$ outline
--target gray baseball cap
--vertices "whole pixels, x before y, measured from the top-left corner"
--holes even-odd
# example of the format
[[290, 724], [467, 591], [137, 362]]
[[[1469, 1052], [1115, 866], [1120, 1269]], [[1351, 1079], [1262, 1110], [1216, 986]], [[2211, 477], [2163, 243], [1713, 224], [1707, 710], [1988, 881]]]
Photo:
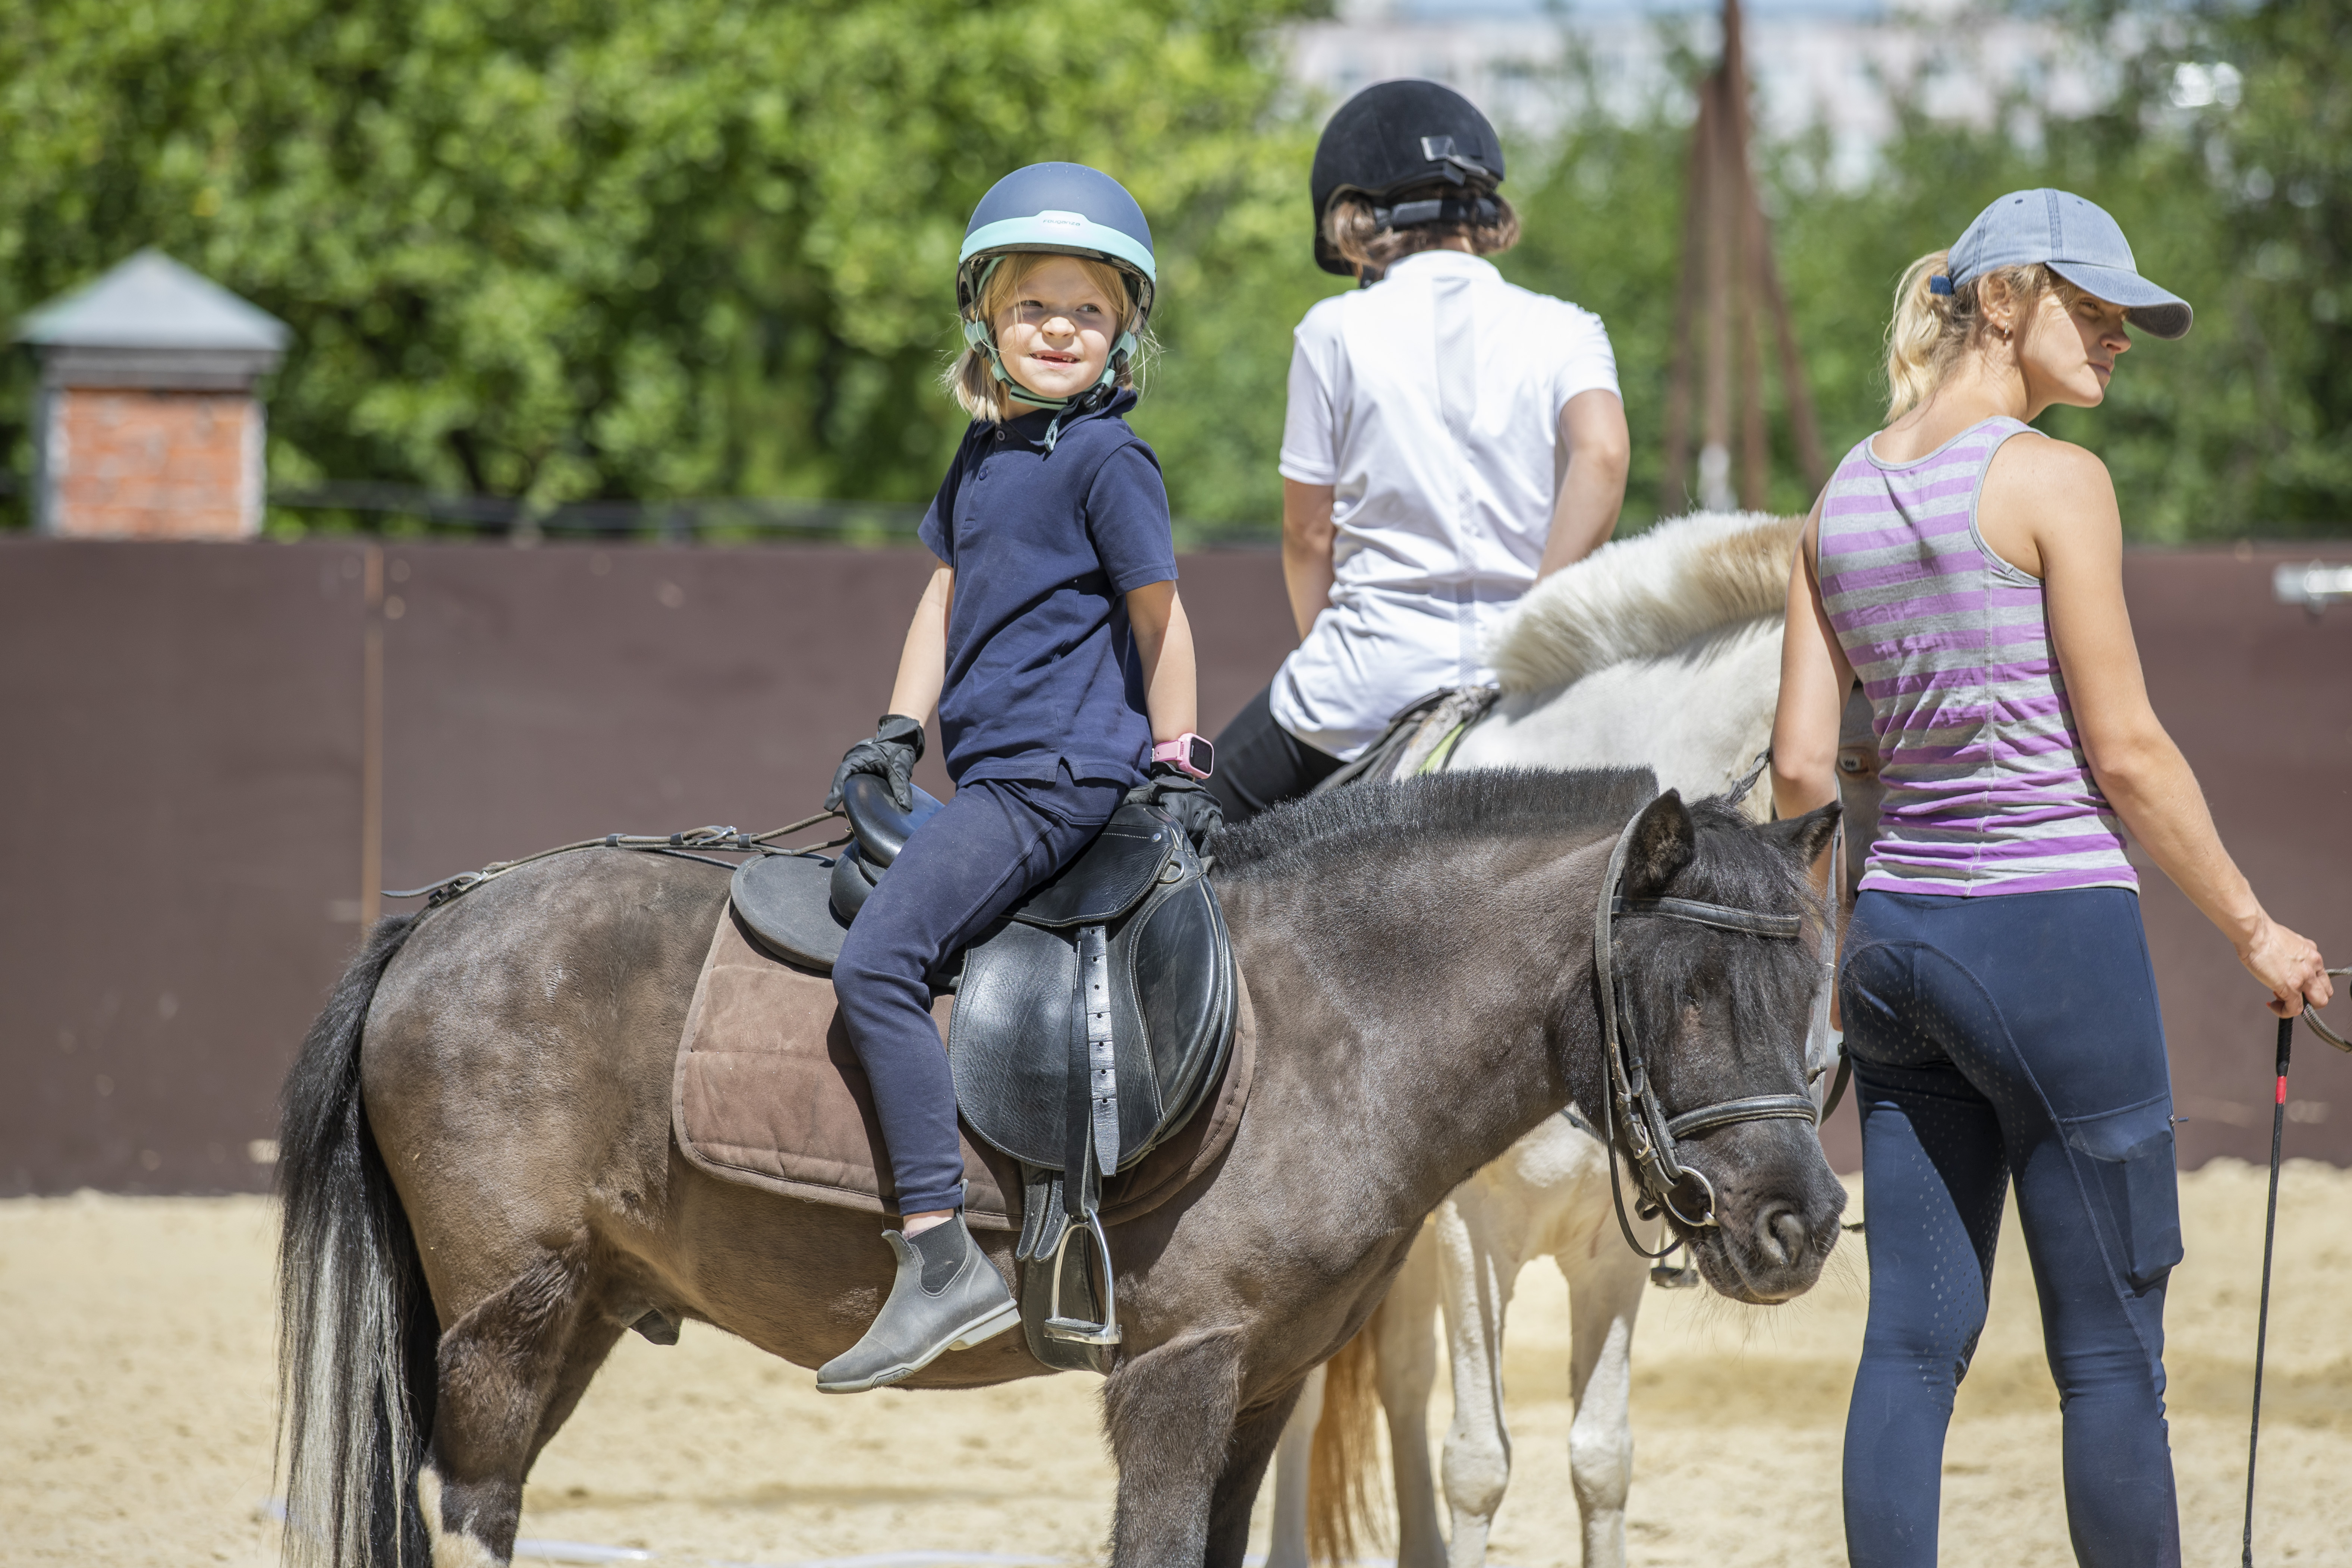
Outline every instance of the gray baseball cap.
[[2190, 328], [2194, 312], [2186, 301], [2139, 276], [2123, 231], [2108, 213], [2084, 198], [2057, 189], [2042, 188], [2003, 195], [1980, 213], [1950, 248], [1947, 288], [1965, 284], [1996, 268], [2041, 262], [2074, 285], [2104, 300], [2126, 307], [2126, 321], [2162, 339], [2182, 338]]

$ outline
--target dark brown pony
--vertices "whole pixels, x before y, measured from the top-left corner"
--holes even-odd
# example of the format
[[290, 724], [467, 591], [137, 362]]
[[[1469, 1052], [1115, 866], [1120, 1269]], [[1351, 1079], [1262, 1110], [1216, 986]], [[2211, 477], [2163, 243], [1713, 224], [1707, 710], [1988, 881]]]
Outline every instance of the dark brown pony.
[[[700, 963], [728, 894], [724, 870], [675, 858], [597, 848], [519, 868], [423, 917], [382, 921], [313, 1027], [288, 1084], [281, 1142], [281, 1385], [289, 1468], [288, 1556], [299, 1564], [503, 1563], [512, 1550], [525, 1477], [625, 1327], [650, 1311], [706, 1321], [812, 1369], [857, 1339], [892, 1278], [873, 1215], [774, 1197], [709, 1177], [682, 1160], [669, 1125], [672, 1060]], [[1319, 795], [1219, 837], [1215, 880], [1252, 995], [1259, 1037], [1255, 1092], [1229, 1152], [1192, 1190], [1111, 1234], [1125, 1341], [1103, 1391], [1106, 1433], [1120, 1473], [1110, 1550], [1115, 1564], [1240, 1563], [1257, 1485], [1305, 1374], [1346, 1342], [1379, 1303], [1424, 1217], [1452, 1188], [1572, 1099], [1596, 1105], [1603, 1087], [1591, 945], [1598, 885], [1619, 826], [1639, 811], [1626, 893], [1671, 894], [1776, 913], [1811, 910], [1802, 873], [1828, 838], [1833, 811], [1757, 828], [1715, 800], [1688, 807], [1634, 773], [1454, 774]], [[1618, 958], [1667, 1110], [1804, 1087], [1803, 1043], [1817, 969], [1810, 946], [1652, 920], [1622, 922]], [[1710, 1282], [1748, 1300], [1781, 1300], [1810, 1288], [1835, 1238], [1843, 1196], [1809, 1127], [1783, 1121], [1724, 1127], [1682, 1145], [1717, 1193], [1721, 1225], [1692, 1237]], [[963, 1387], [1039, 1374], [1017, 1332], [935, 1362], [910, 1386]], [[1009, 1275], [1011, 1236], [982, 1236]]]

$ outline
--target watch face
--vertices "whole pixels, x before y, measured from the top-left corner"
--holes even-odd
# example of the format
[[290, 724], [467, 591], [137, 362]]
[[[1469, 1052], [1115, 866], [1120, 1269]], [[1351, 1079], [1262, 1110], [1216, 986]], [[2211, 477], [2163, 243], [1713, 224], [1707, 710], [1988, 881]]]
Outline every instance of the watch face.
[[1192, 771], [1203, 777], [1212, 772], [1213, 750], [1211, 742], [1203, 737], [1194, 734], [1186, 737], [1187, 753], [1186, 760]]

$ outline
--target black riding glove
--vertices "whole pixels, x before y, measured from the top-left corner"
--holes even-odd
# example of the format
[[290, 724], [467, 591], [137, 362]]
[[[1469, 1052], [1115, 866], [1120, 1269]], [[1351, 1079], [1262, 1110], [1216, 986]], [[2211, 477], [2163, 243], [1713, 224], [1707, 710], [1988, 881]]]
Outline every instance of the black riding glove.
[[1156, 807], [1173, 820], [1198, 849], [1209, 833], [1224, 825], [1222, 806], [1203, 783], [1164, 763], [1159, 763], [1143, 783], [1132, 788], [1125, 797], [1128, 804], [1143, 804]]
[[837, 769], [824, 805], [828, 812], [841, 807], [845, 782], [856, 773], [873, 773], [885, 779], [893, 801], [901, 811], [911, 809], [913, 803], [911, 774], [925, 748], [925, 729], [920, 721], [904, 715], [886, 714], [878, 721], [876, 735], [851, 747]]

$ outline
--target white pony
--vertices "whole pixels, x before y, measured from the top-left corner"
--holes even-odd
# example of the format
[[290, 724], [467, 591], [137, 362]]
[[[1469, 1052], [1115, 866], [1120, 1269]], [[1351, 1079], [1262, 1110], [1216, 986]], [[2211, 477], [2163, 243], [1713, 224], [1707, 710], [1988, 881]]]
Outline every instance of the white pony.
[[[1434, 1213], [1373, 1322], [1310, 1379], [1277, 1452], [1273, 1545], [1266, 1568], [1307, 1568], [1310, 1525], [1318, 1558], [1349, 1556], [1365, 1489], [1371, 1395], [1386, 1409], [1397, 1489], [1400, 1568], [1477, 1568], [1509, 1475], [1501, 1384], [1501, 1331], [1519, 1270], [1537, 1257], [1552, 1257], [1569, 1283], [1572, 1323], [1570, 1471], [1582, 1520], [1585, 1568], [1621, 1568], [1632, 1456], [1628, 1410], [1631, 1341], [1650, 1264], [1624, 1244], [1612, 1210], [1607, 1152], [1575, 1110], [1549, 1121], [1454, 1192]], [[1747, 773], [1767, 746], [1776, 702], [1783, 605], [1800, 519], [1700, 512], [1609, 545], [1535, 587], [1498, 630], [1489, 652], [1503, 690], [1490, 710], [1460, 736], [1445, 767], [1647, 765], [1688, 799], [1724, 792]], [[1451, 1511], [1451, 1544], [1439, 1534], [1428, 1457], [1426, 1410], [1435, 1373], [1430, 1318], [1442, 1303], [1455, 1405], [1443, 1449], [1443, 1483]], [[1761, 787], [1744, 803], [1759, 818], [1769, 811]], [[1440, 720], [1419, 749], [1424, 756], [1444, 739]], [[1655, 1247], [1656, 1223], [1635, 1220], [1635, 1233]]]

